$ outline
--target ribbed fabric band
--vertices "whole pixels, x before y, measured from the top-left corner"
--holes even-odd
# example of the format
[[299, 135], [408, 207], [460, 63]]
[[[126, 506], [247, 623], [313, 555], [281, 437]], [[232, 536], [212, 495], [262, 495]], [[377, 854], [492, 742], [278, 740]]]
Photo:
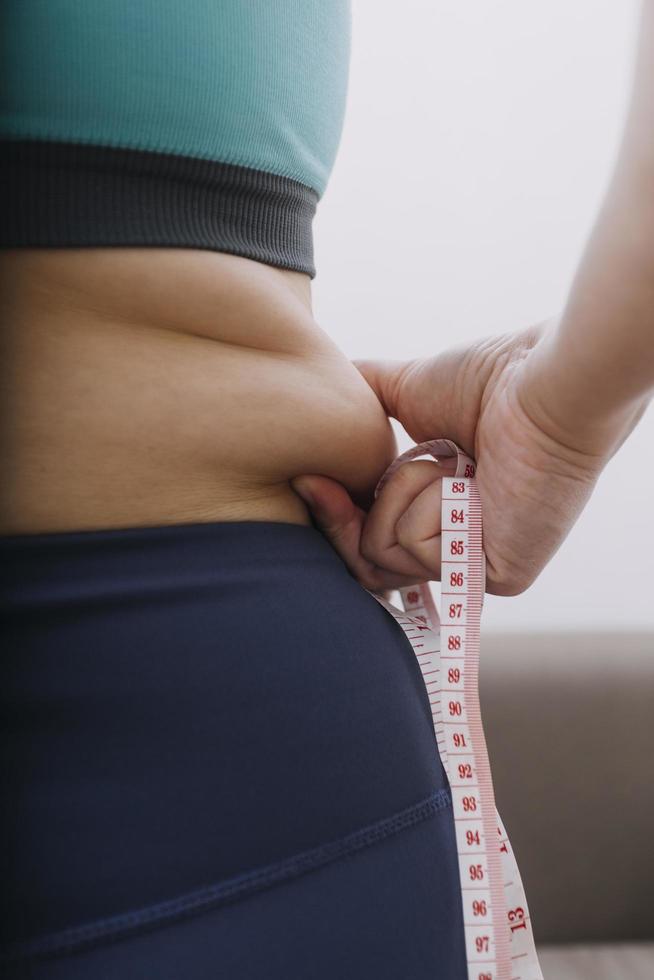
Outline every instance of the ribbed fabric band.
[[187, 156], [68, 142], [37, 140], [7, 140], [0, 143], [0, 247], [78, 247], [101, 246], [186, 247], [227, 252], [315, 276], [312, 224], [319, 193], [299, 181], [251, 168]]

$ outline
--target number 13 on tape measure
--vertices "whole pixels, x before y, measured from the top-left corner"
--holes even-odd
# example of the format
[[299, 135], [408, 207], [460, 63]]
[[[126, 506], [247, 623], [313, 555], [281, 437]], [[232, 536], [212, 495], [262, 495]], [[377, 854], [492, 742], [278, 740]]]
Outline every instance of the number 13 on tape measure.
[[452, 793], [469, 980], [543, 980], [537, 956], [525, 894], [511, 846], [496, 809], [490, 768], [482, 725], [478, 693], [479, 631], [485, 584], [485, 558], [482, 546], [482, 524], [480, 498], [474, 479], [476, 465], [451, 440], [441, 439], [420, 443], [398, 457], [384, 473], [375, 490], [375, 498], [391, 474], [404, 462], [429, 454], [435, 459], [457, 457], [456, 474], [442, 480], [441, 588], [441, 614], [440, 618], [428, 582], [399, 589], [404, 612], [374, 593], [370, 593], [392, 614], [410, 641], [422, 673], [430, 700], [436, 742]]

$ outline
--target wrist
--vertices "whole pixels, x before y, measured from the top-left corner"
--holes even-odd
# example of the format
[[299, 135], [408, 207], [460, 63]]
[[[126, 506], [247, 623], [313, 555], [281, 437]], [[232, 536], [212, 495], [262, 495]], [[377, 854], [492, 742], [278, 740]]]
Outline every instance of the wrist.
[[540, 340], [523, 362], [521, 376], [518, 386], [518, 397], [522, 408], [534, 424], [556, 442], [586, 456], [609, 458], [629, 434], [640, 417], [649, 399], [640, 398], [627, 400], [614, 397], [609, 383], [594, 373], [589, 359], [575, 344], [569, 333], [562, 334], [561, 319], [558, 315], [548, 322]]

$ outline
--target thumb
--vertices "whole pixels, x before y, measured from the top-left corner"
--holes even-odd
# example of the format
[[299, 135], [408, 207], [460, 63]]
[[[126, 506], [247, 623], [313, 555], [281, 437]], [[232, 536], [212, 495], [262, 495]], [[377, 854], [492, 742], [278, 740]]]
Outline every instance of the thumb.
[[415, 359], [409, 360], [390, 359], [382, 360], [363, 359], [352, 361], [374, 392], [384, 409], [386, 415], [400, 420], [401, 411], [400, 400], [403, 384], [416, 362]]
[[459, 380], [466, 355], [465, 348], [454, 348], [430, 357], [407, 360], [361, 360], [352, 361], [377, 396], [387, 415], [398, 420], [412, 439], [417, 443], [436, 438], [449, 438], [466, 448], [470, 443], [469, 420], [463, 418], [461, 399], [461, 386]]

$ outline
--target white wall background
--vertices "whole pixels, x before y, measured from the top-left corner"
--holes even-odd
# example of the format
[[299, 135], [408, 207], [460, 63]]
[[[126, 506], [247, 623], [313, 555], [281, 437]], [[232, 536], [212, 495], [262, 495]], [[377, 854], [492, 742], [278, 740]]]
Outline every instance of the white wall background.
[[[560, 309], [608, 180], [621, 131], [632, 72], [638, 8], [637, 0], [550, 0], [546, 5], [535, 0], [404, 0], [400, 6], [387, 0], [353, 0], [353, 46], [345, 128], [331, 181], [320, 204], [315, 222], [317, 275], [313, 285], [315, 318], [349, 357], [405, 358], [430, 354], [465, 339], [521, 327], [548, 317]], [[606, 468], [590, 505], [546, 570], [524, 595], [510, 598], [486, 597], [484, 629], [600, 628], [654, 629], [654, 406], [639, 427]], [[401, 452], [414, 443], [393, 421]]]

